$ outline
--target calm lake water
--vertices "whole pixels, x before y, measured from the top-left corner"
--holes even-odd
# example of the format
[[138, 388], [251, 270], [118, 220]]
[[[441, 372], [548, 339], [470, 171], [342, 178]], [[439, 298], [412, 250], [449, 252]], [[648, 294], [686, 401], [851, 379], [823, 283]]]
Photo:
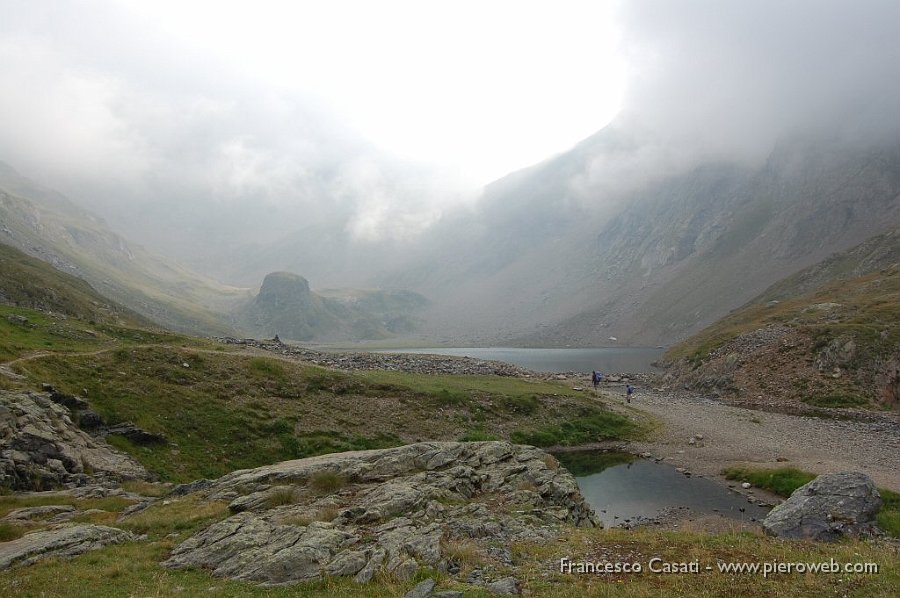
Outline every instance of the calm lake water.
[[682, 475], [671, 466], [625, 453], [615, 453], [596, 451], [580, 451], [572, 453], [560, 453], [555, 455], [562, 464], [573, 473], [586, 500], [607, 528], [654, 518], [671, 508], [688, 508], [697, 513], [716, 514], [733, 519], [748, 521], [752, 518], [760, 520], [766, 516], [768, 509], [748, 502], [743, 495], [733, 492], [711, 479]]
[[434, 348], [412, 349], [393, 349], [378, 352], [447, 355], [501, 361], [539, 372], [590, 372], [596, 369], [604, 373], [630, 373], [659, 371], [650, 364], [664, 354], [664, 349], [654, 348], [631, 348]]

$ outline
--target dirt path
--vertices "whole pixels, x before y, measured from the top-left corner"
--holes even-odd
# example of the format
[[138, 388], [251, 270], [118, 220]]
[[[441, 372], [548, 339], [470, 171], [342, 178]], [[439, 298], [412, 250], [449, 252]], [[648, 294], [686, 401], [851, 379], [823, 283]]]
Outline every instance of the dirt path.
[[[733, 406], [685, 392], [651, 391], [640, 390], [628, 406], [621, 394], [601, 393], [601, 398], [615, 410], [646, 421], [659, 424], [645, 441], [630, 443], [629, 450], [640, 453], [648, 452], [674, 465], [709, 476], [718, 476], [723, 468], [741, 465], [764, 468], [789, 466], [819, 474], [842, 471], [860, 471], [870, 475], [879, 486], [900, 492], [900, 417], [888, 415], [876, 422], [829, 419], [767, 412]], [[690, 445], [690, 437], [700, 434], [703, 440]]]

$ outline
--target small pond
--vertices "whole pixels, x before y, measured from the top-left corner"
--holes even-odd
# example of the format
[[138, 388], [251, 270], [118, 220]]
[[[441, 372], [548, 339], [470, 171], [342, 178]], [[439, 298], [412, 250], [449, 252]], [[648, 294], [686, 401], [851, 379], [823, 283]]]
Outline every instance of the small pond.
[[602, 451], [579, 451], [555, 454], [558, 460], [575, 476], [585, 500], [591, 505], [605, 526], [610, 527], [635, 524], [652, 520], [674, 509], [688, 509], [699, 514], [716, 514], [737, 520], [748, 521], [752, 518], [760, 520], [766, 516], [768, 509], [748, 502], [746, 497], [725, 487], [713, 480], [679, 473], [673, 466], [625, 453]]

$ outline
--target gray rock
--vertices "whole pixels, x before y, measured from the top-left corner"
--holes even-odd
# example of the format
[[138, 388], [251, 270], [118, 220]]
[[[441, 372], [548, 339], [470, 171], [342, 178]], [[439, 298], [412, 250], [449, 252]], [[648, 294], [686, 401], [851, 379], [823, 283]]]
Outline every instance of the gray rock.
[[[40, 490], [72, 483], [79, 484], [89, 483], [91, 478], [148, 479], [149, 473], [130, 457], [114, 449], [102, 441], [90, 436], [73, 424], [67, 408], [53, 401], [50, 394], [0, 391], [0, 437], [3, 441], [0, 457], [0, 485], [16, 490]], [[91, 476], [85, 475], [85, 470], [92, 472]]]
[[217, 575], [272, 584], [295, 582], [318, 577], [321, 569], [330, 562], [349, 534], [332, 528], [328, 524], [314, 522], [305, 527], [279, 524], [244, 512], [212, 525], [176, 548], [170, 558], [162, 564], [171, 568], [197, 567], [210, 569]]
[[380, 548], [379, 550], [375, 550], [363, 569], [358, 572], [354, 577], [354, 581], [361, 584], [370, 582], [377, 570], [382, 564], [386, 557], [386, 552]]
[[70, 505], [49, 505], [45, 506], [32, 507], [16, 509], [8, 513], [3, 519], [6, 521], [24, 521], [42, 517], [56, 515], [62, 513], [66, 513], [75, 511], [75, 507]]
[[[573, 476], [563, 468], [551, 468], [546, 454], [539, 449], [502, 442], [427, 442], [393, 448], [325, 455], [234, 472], [197, 486], [197, 493], [206, 500], [228, 500], [233, 516], [212, 525], [175, 548], [164, 566], [172, 568], [196, 567], [211, 570], [215, 575], [279, 586], [326, 574], [353, 577], [356, 582], [367, 584], [380, 569], [398, 579], [411, 579], [423, 567], [448, 568], [441, 540], [468, 538], [481, 543], [484, 555], [492, 543], [558, 538], [566, 524], [593, 526], [596, 518], [582, 497]], [[345, 482], [334, 494], [325, 495], [307, 486], [322, 471], [340, 476]], [[527, 486], [528, 510], [509, 511], [502, 506], [522, 500]], [[292, 501], [268, 500], [274, 492], [292, 492]], [[495, 557], [508, 563], [510, 552], [500, 550]], [[314, 521], [330, 510], [327, 523]]]
[[822, 475], [796, 490], [787, 500], [774, 508], [763, 521], [764, 530], [770, 535], [788, 538], [809, 538], [817, 540], [834, 540], [844, 535], [869, 535], [875, 532], [875, 518], [882, 505], [882, 500], [873, 481], [863, 473], [836, 473]]
[[519, 582], [513, 577], [505, 577], [493, 582], [487, 583], [485, 587], [490, 593], [500, 595], [515, 595], [519, 594]]
[[44, 558], [74, 556], [112, 544], [116, 544], [136, 539], [131, 533], [116, 528], [92, 525], [80, 525], [76, 526], [31, 533], [10, 542], [0, 543], [0, 570], [15, 566], [32, 564]]
[[360, 572], [367, 565], [367, 556], [365, 552], [361, 551], [350, 550], [341, 553], [326, 566], [325, 570], [326, 574], [333, 576], [353, 576]]
[[207, 479], [201, 479], [190, 483], [177, 485], [168, 495], [174, 497], [183, 496], [209, 488], [215, 483], [211, 480]]
[[389, 568], [389, 572], [393, 574], [398, 580], [408, 580], [413, 578], [419, 570], [419, 566], [415, 559], [409, 557], [400, 559], [398, 563], [393, 568]]
[[437, 592], [431, 594], [431, 598], [462, 598], [464, 594], [462, 591], [448, 590]]
[[406, 593], [405, 598], [427, 598], [431, 596], [436, 584], [434, 579], [429, 578], [421, 582], [408, 592]]

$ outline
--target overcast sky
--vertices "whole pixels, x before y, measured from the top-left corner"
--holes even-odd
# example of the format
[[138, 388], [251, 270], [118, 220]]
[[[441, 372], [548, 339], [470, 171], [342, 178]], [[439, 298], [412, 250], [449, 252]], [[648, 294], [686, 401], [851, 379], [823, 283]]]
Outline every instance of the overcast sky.
[[[565, 150], [617, 118], [642, 135], [648, 149], [638, 155], [684, 162], [708, 157], [764, 155], [781, 133], [816, 125], [841, 126], [860, 135], [898, 133], [900, 97], [900, 3], [895, 0], [741, 0], [592, 2], [464, 1], [301, 2], [197, 0], [103, 0], [61, 1], [0, 0], [0, 159], [70, 194], [177, 205], [244, 200], [259, 205], [318, 205], [307, 212], [312, 222], [335, 209], [347, 214], [346, 228], [361, 238], [420, 229], [436, 219], [445, 204], [468, 197], [480, 185]], [[588, 186], [619, 172], [600, 158], [582, 182]]]

